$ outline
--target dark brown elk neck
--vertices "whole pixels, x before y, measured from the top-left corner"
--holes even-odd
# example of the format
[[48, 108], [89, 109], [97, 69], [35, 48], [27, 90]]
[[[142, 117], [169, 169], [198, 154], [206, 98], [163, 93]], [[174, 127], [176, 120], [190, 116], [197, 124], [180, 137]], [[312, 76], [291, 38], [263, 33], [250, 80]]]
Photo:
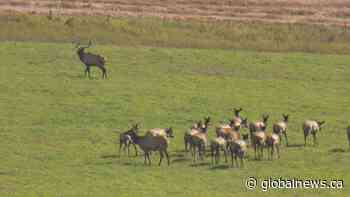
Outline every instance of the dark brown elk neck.
[[77, 53], [81, 59], [85, 54], [86, 54], [84, 50], [85, 50], [86, 47], [82, 47], [78, 49]]

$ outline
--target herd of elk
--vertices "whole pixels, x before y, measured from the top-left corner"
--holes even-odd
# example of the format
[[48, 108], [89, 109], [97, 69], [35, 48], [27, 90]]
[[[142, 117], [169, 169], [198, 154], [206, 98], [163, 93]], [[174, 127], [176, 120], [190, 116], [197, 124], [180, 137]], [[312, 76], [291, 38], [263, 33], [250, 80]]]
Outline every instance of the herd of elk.
[[[220, 161], [220, 152], [224, 152], [225, 162], [228, 162], [227, 158], [229, 153], [231, 156], [231, 165], [233, 168], [235, 162], [237, 167], [244, 166], [243, 160], [249, 147], [254, 148], [254, 155], [256, 160], [262, 160], [265, 147], [267, 151], [267, 158], [271, 160], [280, 158], [280, 148], [283, 134], [288, 147], [288, 142], [287, 131], [289, 116], [288, 114], [282, 114], [282, 120], [273, 124], [272, 128], [272, 132], [266, 132], [267, 128], [269, 115], [263, 113], [262, 120], [254, 122], [248, 122], [248, 118], [242, 118], [240, 114], [242, 108], [234, 109], [234, 116], [227, 124], [221, 123], [215, 129], [216, 136], [210, 141], [208, 137], [208, 130], [211, 123], [211, 117], [206, 117], [202, 120], [195, 122], [191, 128], [186, 131], [184, 135], [185, 151], [190, 152], [193, 158], [193, 162], [196, 162], [197, 158], [204, 159], [206, 152], [206, 147], [210, 146], [211, 164], [216, 166]], [[170, 160], [168, 150], [170, 138], [174, 138], [174, 132], [172, 128], [156, 128], [148, 130], [145, 135], [140, 136], [138, 132], [139, 128], [138, 124], [132, 126], [129, 130], [120, 134], [119, 139], [119, 156], [123, 148], [127, 153], [129, 157], [129, 146], [134, 145], [136, 157], [137, 155], [137, 144], [144, 153], [144, 163], [151, 165], [151, 161], [150, 156], [152, 152], [157, 151], [160, 155], [159, 165], [160, 166], [165, 155], [169, 166]], [[317, 146], [317, 134], [325, 123], [325, 121], [313, 120], [307, 120], [302, 123], [302, 128], [304, 136], [304, 147], [307, 143], [307, 136], [313, 135], [313, 144]], [[346, 130], [349, 146], [350, 148], [350, 125]], [[240, 165], [237, 163], [240, 158]], [[241, 129], [247, 130], [249, 131], [241, 131]]]

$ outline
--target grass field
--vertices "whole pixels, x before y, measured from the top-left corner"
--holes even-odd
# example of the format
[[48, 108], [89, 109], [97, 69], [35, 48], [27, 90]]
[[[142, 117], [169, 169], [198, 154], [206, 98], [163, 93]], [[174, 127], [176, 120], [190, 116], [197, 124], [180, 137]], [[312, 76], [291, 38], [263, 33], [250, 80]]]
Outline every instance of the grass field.
[[[349, 126], [350, 86], [349, 56], [303, 53], [278, 53], [213, 49], [185, 49], [142, 47], [121, 47], [110, 45], [99, 45], [88, 50], [102, 54], [107, 58], [110, 79], [101, 80], [99, 72], [95, 69], [93, 81], [83, 77], [83, 67], [79, 61], [72, 44], [25, 42], [1, 42], [0, 49], [2, 62], [0, 68], [0, 153], [1, 157], [0, 174], [0, 196], [119, 196], [196, 196], [200, 197], [223, 196], [349, 196], [349, 154], [344, 127]], [[268, 129], [270, 133], [272, 122], [279, 120], [282, 113], [290, 113], [289, 140], [292, 147], [282, 147], [280, 161], [254, 161], [250, 150], [244, 169], [231, 168], [224, 164], [212, 169], [208, 164], [209, 159], [196, 166], [191, 165], [190, 157], [186, 157], [183, 152], [182, 135], [194, 121], [209, 114], [215, 123], [208, 131], [212, 137], [215, 124], [232, 116], [232, 107], [244, 107], [244, 113], [251, 121], [259, 119], [262, 113], [267, 112], [271, 117]], [[174, 126], [176, 136], [170, 145], [171, 166], [144, 166], [142, 157], [118, 157], [116, 147], [117, 133], [126, 129], [134, 122], [141, 122], [143, 132], [150, 128]], [[265, 193], [260, 190], [248, 191], [244, 185], [245, 179], [252, 176], [262, 179], [273, 177], [312, 179], [343, 179], [345, 187], [340, 190], [311, 189], [305, 190], [275, 190]], [[302, 147], [303, 139], [300, 123], [307, 118], [327, 120], [326, 126], [319, 134], [319, 147]], [[157, 164], [157, 154], [153, 154], [153, 164]]]

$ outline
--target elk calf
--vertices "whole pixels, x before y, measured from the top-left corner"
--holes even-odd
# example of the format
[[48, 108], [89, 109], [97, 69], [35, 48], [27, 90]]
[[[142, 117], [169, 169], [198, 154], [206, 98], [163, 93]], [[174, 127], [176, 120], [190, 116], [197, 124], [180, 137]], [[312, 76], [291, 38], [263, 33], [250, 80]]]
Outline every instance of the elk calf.
[[274, 124], [273, 127], [273, 132], [279, 135], [282, 142], [282, 140], [281, 135], [283, 134], [285, 138], [286, 142], [286, 146], [288, 146], [287, 129], [288, 120], [289, 116], [288, 114], [282, 114], [283, 118], [283, 120]]
[[270, 154], [268, 152], [268, 157], [269, 156], [271, 160], [273, 160], [273, 156], [275, 151], [277, 152], [277, 158], [280, 158], [280, 153], [279, 149], [280, 141], [280, 135], [275, 133], [271, 133], [273, 134], [267, 135], [266, 139], [267, 151], [269, 152], [270, 150]]
[[262, 121], [258, 121], [249, 123], [250, 139], [251, 143], [253, 143], [253, 141], [254, 133], [258, 131], [262, 131], [265, 132], [267, 126], [267, 122], [269, 117], [269, 115], [267, 115], [263, 114], [262, 117]]
[[133, 132], [137, 133], [139, 128], [138, 125], [139, 124], [136, 124], [132, 126], [132, 128], [127, 131], [120, 134], [119, 139], [119, 156], [122, 148], [123, 148], [123, 150], [127, 149], [127, 155], [129, 156], [130, 151], [129, 147], [131, 146], [129, 145], [133, 145], [135, 150], [135, 154], [137, 157], [138, 153], [137, 148], [135, 143], [134, 142], [131, 137], [131, 135]]
[[[252, 138], [252, 144], [254, 148], [255, 159], [259, 159], [259, 160], [263, 158], [263, 150], [265, 145], [266, 139], [266, 133], [263, 131], [258, 131], [251, 134], [254, 135], [250, 138]], [[258, 151], [258, 155], [257, 157], [257, 153]]]
[[190, 140], [191, 136], [195, 134], [200, 132], [200, 131], [203, 127], [202, 121], [201, 120], [199, 121], [192, 126], [189, 130], [185, 132], [184, 137], [184, 139], [185, 151], [188, 152], [190, 143]]
[[[199, 121], [195, 124], [187, 131], [185, 132], [184, 137], [185, 151], [188, 152], [188, 150], [191, 150], [191, 140], [192, 136], [206, 129], [206, 128], [209, 124], [210, 120], [210, 117], [205, 117], [204, 120], [204, 125], [201, 120]], [[188, 147], [189, 145], [190, 147]]]
[[316, 133], [320, 131], [322, 126], [325, 122], [326, 121], [324, 121], [306, 120], [303, 124], [302, 126], [304, 134], [304, 146], [306, 146], [306, 140], [308, 136], [308, 135], [312, 134], [313, 138], [313, 142], [315, 146], [317, 144]]
[[222, 137], [218, 137], [214, 139], [212, 139], [210, 144], [211, 152], [212, 161], [212, 165], [214, 165], [214, 161], [215, 159], [215, 164], [218, 164], [220, 160], [220, 151], [221, 149], [224, 153], [225, 158], [225, 162], [227, 162], [227, 150], [226, 148], [227, 144], [226, 140]]
[[243, 167], [243, 159], [247, 151], [248, 147], [247, 141], [248, 139], [248, 134], [244, 134], [243, 136], [243, 140], [229, 141], [228, 143], [229, 145], [229, 149], [231, 153], [231, 165], [233, 168], [233, 159], [235, 159], [236, 166], [238, 167], [238, 163], [237, 158], [240, 158], [241, 162], [241, 167]]
[[210, 117], [206, 117], [205, 120], [204, 127], [201, 129], [200, 129], [198, 133], [193, 134], [190, 138], [190, 146], [193, 158], [193, 161], [196, 162], [196, 157], [197, 153], [196, 149], [197, 147], [199, 157], [203, 160], [203, 158], [205, 155], [205, 149], [208, 143], [208, 138], [207, 133], [208, 127], [210, 123]]

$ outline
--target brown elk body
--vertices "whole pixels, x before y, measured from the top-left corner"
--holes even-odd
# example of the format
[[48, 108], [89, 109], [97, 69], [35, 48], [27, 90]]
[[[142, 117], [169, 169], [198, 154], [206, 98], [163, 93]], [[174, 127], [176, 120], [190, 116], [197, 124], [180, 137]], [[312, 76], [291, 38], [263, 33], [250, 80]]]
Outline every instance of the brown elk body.
[[196, 148], [198, 151], [198, 155], [202, 160], [205, 155], [205, 151], [206, 147], [208, 144], [208, 137], [207, 133], [208, 127], [210, 123], [210, 117], [206, 117], [204, 123], [204, 127], [190, 137], [190, 147], [192, 154], [194, 163], [195, 161], [196, 163], [196, 157], [197, 153]]
[[167, 137], [156, 135], [158, 136], [147, 135], [143, 136], [139, 136], [134, 131], [131, 135], [131, 136], [134, 142], [143, 150], [144, 154], [144, 164], [146, 165], [148, 159], [148, 164], [151, 165], [150, 153], [153, 151], [159, 151], [160, 155], [160, 160], [158, 165], [161, 165], [164, 155], [165, 155], [169, 166], [170, 164], [170, 158], [167, 150], [168, 146], [168, 141]]
[[269, 115], [265, 115], [265, 113], [262, 117], [262, 121], [258, 121], [249, 123], [250, 139], [251, 143], [253, 143], [253, 141], [254, 133], [258, 131], [262, 131], [265, 132], [267, 126], [267, 122], [269, 117]]
[[[252, 134], [252, 145], [254, 148], [255, 159], [259, 159], [259, 160], [263, 158], [263, 150], [265, 145], [266, 139], [266, 133], [263, 131], [257, 131]], [[257, 154], [258, 152], [258, 156]]]
[[[211, 152], [212, 161], [212, 165], [217, 164], [219, 163], [220, 159], [220, 151], [223, 151], [225, 158], [225, 162], [227, 162], [227, 144], [226, 140], [222, 137], [218, 137], [214, 139], [212, 139], [210, 144]], [[215, 159], [215, 163], [214, 161]]]
[[321, 130], [321, 126], [326, 122], [324, 121], [306, 120], [303, 124], [302, 126], [304, 134], [304, 146], [306, 146], [306, 142], [307, 138], [310, 134], [313, 136], [313, 144], [316, 145], [317, 143], [317, 138], [316, 134]]
[[281, 143], [282, 141], [281, 135], [283, 134], [285, 138], [286, 144], [288, 146], [287, 128], [287, 127], [289, 115], [282, 114], [283, 118], [283, 120], [274, 124], [273, 127], [273, 132], [279, 135], [280, 137]]
[[[272, 161], [273, 159], [274, 154], [276, 151], [277, 155], [277, 158], [281, 157], [280, 156], [280, 148], [279, 150], [280, 142], [280, 135], [275, 133], [274, 133], [267, 135], [266, 139], [266, 143], [268, 152], [268, 155]], [[270, 150], [270, 154], [269, 152]]]
[[233, 167], [234, 164], [233, 160], [235, 160], [236, 165], [238, 168], [238, 163], [237, 158], [239, 158], [241, 162], [241, 167], [243, 167], [243, 159], [247, 151], [248, 147], [247, 138], [248, 140], [248, 134], [244, 134], [246, 135], [243, 135], [243, 140], [239, 139], [240, 140], [230, 141], [228, 142], [229, 146], [229, 149], [231, 153], [231, 166]]

